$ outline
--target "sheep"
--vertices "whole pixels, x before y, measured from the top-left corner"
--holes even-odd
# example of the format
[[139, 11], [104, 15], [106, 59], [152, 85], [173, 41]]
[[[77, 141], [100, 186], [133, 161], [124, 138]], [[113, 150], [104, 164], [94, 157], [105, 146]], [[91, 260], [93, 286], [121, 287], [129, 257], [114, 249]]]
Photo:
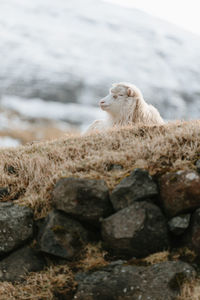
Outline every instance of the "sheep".
[[164, 124], [164, 121], [155, 107], [146, 103], [141, 92], [135, 85], [128, 83], [121, 82], [113, 84], [110, 90], [108, 95], [99, 102], [100, 108], [108, 113], [108, 120], [97, 120], [92, 123], [88, 128], [87, 132], [98, 131], [102, 131], [109, 128], [117, 126], [124, 126], [132, 124], [141, 123], [148, 125], [160, 125]]

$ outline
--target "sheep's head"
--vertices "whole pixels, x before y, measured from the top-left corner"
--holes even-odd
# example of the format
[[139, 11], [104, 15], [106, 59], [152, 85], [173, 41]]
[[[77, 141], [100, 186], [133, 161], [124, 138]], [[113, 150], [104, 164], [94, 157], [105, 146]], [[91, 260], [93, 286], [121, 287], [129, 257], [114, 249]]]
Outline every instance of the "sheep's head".
[[137, 99], [142, 98], [142, 95], [139, 89], [135, 86], [131, 84], [127, 83], [120, 83], [116, 84], [113, 84], [108, 95], [99, 102], [101, 109], [106, 111], [113, 116], [117, 116], [123, 111], [128, 110], [133, 106]]

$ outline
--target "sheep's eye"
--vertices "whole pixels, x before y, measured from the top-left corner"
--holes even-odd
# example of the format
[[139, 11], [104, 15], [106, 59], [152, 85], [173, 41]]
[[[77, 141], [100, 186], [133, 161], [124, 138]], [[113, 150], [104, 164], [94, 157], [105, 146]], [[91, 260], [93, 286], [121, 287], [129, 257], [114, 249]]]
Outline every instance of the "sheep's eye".
[[117, 95], [113, 95], [113, 98], [116, 99], [117, 99], [118, 96]]
[[119, 94], [119, 96], [123, 96], [125, 95]]

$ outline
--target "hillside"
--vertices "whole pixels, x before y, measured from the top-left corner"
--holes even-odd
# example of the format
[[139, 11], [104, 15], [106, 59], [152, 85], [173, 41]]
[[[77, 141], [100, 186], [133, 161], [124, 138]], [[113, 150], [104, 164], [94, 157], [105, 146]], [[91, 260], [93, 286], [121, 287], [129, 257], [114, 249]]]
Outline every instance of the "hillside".
[[[68, 122], [78, 126], [86, 126], [94, 119], [99, 117], [99, 111], [93, 107], [98, 103], [99, 99], [107, 94], [109, 88], [113, 82], [126, 81], [134, 83], [143, 91], [145, 99], [157, 107], [165, 119], [198, 118], [199, 102], [200, 38], [196, 36], [162, 20], [153, 17], [139, 10], [122, 7], [98, 0], [71, 1], [59, 0], [55, 2], [47, 0], [37, 0], [30, 2], [23, 0], [7, 0], [1, 2], [0, 21], [0, 29], [1, 45], [0, 49], [1, 61], [0, 76], [1, 80], [0, 91], [1, 105], [6, 109], [13, 109], [20, 113], [24, 118], [43, 117], [49, 116], [54, 119]], [[58, 107], [54, 109], [57, 101]]]
[[[189, 122], [173, 122], [161, 127], [138, 127], [118, 129], [105, 133], [101, 133], [82, 137], [78, 136], [70, 136], [49, 142], [28, 144], [17, 148], [0, 149], [0, 186], [9, 188], [9, 195], [5, 200], [11, 200], [17, 198], [16, 195], [21, 195], [15, 202], [27, 205], [34, 209], [36, 218], [40, 217], [44, 217], [51, 207], [50, 199], [53, 186], [59, 177], [73, 177], [87, 178], [104, 179], [111, 189], [125, 176], [132, 170], [137, 167], [147, 169], [151, 175], [156, 175], [170, 170], [187, 169], [194, 168], [195, 161], [199, 158], [200, 148], [200, 121], [193, 121]], [[111, 171], [113, 165], [122, 165], [122, 169], [117, 171]], [[14, 172], [9, 172], [10, 167]]]
[[[14, 149], [6, 148], [0, 150], [0, 193], [2, 202], [12, 201], [16, 204], [24, 205], [33, 209], [35, 221], [48, 215], [52, 208], [52, 192], [57, 181], [61, 178], [69, 177], [89, 179], [104, 179], [111, 192], [122, 179], [129, 175], [135, 168], [146, 169], [156, 182], [162, 174], [184, 170], [196, 170], [195, 164], [200, 155], [200, 121], [191, 121], [189, 122], [173, 122], [159, 127], [155, 126], [151, 127], [143, 126], [114, 129], [105, 133], [92, 134], [87, 136], [69, 136], [49, 142], [31, 143]], [[0, 283], [0, 299], [33, 299], [34, 293], [34, 299], [60, 299], [59, 295], [75, 289], [77, 284], [74, 277], [77, 270], [92, 270], [100, 266], [106, 266], [110, 260], [101, 244], [97, 243], [85, 247], [78, 261], [57, 265], [49, 258], [47, 269], [28, 275], [23, 283]], [[169, 256], [176, 261], [177, 257], [181, 256], [180, 251], [172, 254], [166, 251], [145, 257], [138, 263], [142, 265], [146, 263], [150, 265], [162, 261], [167, 261]], [[199, 281], [183, 285], [180, 300], [199, 299], [198, 287]], [[70, 295], [62, 299], [72, 299]]]

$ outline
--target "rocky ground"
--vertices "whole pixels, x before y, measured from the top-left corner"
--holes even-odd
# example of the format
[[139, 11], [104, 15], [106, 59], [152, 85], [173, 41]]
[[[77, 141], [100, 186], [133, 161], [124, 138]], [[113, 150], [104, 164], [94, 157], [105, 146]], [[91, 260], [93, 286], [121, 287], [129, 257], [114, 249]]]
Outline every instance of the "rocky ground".
[[[106, 265], [100, 266], [87, 271], [76, 270], [74, 276], [76, 287], [61, 293], [63, 299], [117, 299], [150, 299], [155, 300], [176, 299], [185, 280], [193, 280], [198, 273], [198, 258], [200, 247], [199, 233], [200, 229], [199, 217], [200, 213], [200, 174], [196, 170], [168, 173], [156, 180], [149, 175], [147, 171], [140, 169], [136, 169], [119, 183], [111, 193], [103, 180], [91, 180], [75, 178], [63, 178], [58, 181], [53, 191], [52, 200], [54, 208], [45, 218], [34, 222], [32, 209], [6, 202], [0, 203], [0, 222], [1, 226], [0, 235], [0, 253], [1, 257], [0, 266], [0, 280], [13, 282], [22, 280], [28, 273], [42, 270], [48, 265], [48, 261], [52, 260], [58, 264], [73, 264], [74, 270], [81, 251], [87, 244], [101, 242], [103, 249], [107, 251]], [[142, 259], [148, 256], [163, 251], [168, 251], [168, 258], [161, 262], [150, 265]], [[174, 252], [184, 248], [190, 250], [193, 257], [172, 256]], [[6, 192], [2, 190], [1, 195]]]
[[[200, 213], [200, 162], [197, 158], [200, 148], [198, 139], [194, 139], [195, 151], [190, 140], [190, 151], [176, 170], [169, 167], [153, 172], [144, 167], [136, 168], [131, 161], [131, 156], [126, 164], [130, 166], [129, 172], [124, 173], [125, 163], [113, 158], [113, 163], [105, 166], [106, 174], [105, 179], [79, 176], [58, 176], [49, 192], [51, 204], [43, 217], [39, 217], [39, 211], [34, 209], [29, 203], [24, 207], [25, 199], [21, 202], [24, 192], [13, 197], [12, 190], [7, 185], [2, 185], [0, 191], [1, 200], [0, 205], [0, 281], [0, 293], [1, 299], [33, 299], [33, 293], [35, 299], [86, 299], [146, 300], [179, 299], [183, 300], [198, 299], [199, 295], [196, 288], [199, 283], [199, 259], [200, 241], [199, 237], [200, 227], [199, 217]], [[136, 133], [144, 139], [144, 134], [151, 136], [151, 144], [159, 136], [165, 135], [166, 143], [165, 148], [172, 144], [180, 143], [186, 134], [186, 129], [190, 126], [190, 134], [195, 135], [195, 129], [191, 130], [191, 126], [198, 123], [184, 123], [182, 133], [175, 138], [177, 125], [173, 124], [167, 128], [151, 128], [144, 130], [123, 129], [112, 133], [112, 151], [120, 152], [125, 145], [116, 148], [116, 139], [114, 135], [123, 137], [125, 143], [127, 131], [130, 140], [130, 134]], [[91, 144], [97, 138], [101, 144], [100, 134], [78, 138], [79, 144], [83, 152], [83, 145], [79, 142], [87, 143], [91, 147], [97, 147], [97, 143]], [[5, 171], [9, 177], [16, 178], [20, 176], [20, 168], [7, 162]], [[34, 146], [23, 148], [30, 155], [29, 160], [35, 151], [41, 149]], [[109, 176], [118, 178], [118, 182], [112, 187], [106, 183]], [[171, 144], [167, 144], [167, 130], [169, 130]], [[72, 139], [68, 141], [72, 156]], [[56, 155], [55, 165], [59, 162], [58, 151]], [[74, 155], [71, 159], [80, 166]], [[175, 164], [176, 159], [172, 156], [168, 156]], [[163, 153], [157, 151], [156, 155], [162, 157]], [[94, 163], [91, 156], [90, 148], [90, 164]], [[46, 156], [50, 151], [46, 147]], [[25, 179], [30, 183], [31, 177]], [[172, 127], [174, 131], [174, 137], [172, 133]], [[37, 187], [32, 185], [33, 190]]]

